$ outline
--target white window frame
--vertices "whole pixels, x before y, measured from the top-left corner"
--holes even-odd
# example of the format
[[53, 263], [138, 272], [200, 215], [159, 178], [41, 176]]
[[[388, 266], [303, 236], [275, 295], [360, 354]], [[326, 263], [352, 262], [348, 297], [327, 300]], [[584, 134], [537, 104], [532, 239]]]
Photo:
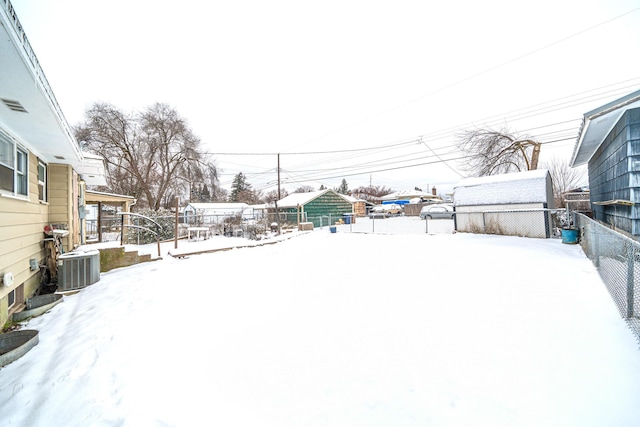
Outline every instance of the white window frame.
[[[48, 201], [48, 172], [46, 163], [39, 159], [38, 160], [37, 172], [38, 188], [38, 193], [39, 201], [46, 202]], [[40, 175], [41, 167], [43, 171], [43, 175], [42, 180]]]
[[0, 144], [4, 145], [4, 150], [0, 146], [0, 166], [11, 175], [12, 183], [12, 189], [0, 188], [0, 194], [5, 194], [21, 198], [28, 198], [29, 190], [29, 181], [28, 177], [29, 169], [29, 152], [18, 144], [15, 140], [5, 133], [0, 130]]

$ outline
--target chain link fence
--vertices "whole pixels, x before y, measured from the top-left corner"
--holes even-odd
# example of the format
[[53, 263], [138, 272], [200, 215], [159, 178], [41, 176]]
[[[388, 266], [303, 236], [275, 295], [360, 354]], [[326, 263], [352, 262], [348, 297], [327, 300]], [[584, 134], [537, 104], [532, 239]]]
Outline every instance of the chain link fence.
[[460, 232], [466, 232], [482, 234], [491, 234], [538, 238], [545, 238], [560, 237], [562, 228], [568, 224], [566, 210], [562, 209], [509, 209], [505, 210], [461, 211], [455, 211], [456, 221], [456, 230]]
[[[570, 227], [578, 229], [579, 242], [586, 255], [592, 260], [620, 313], [640, 341], [640, 243], [605, 226], [578, 212], [569, 213], [567, 209], [516, 209], [512, 210], [492, 210], [473, 212], [456, 211], [454, 220], [446, 219], [421, 220], [416, 217], [408, 217], [404, 228], [395, 223], [396, 218], [378, 219], [350, 216], [346, 223], [350, 227], [343, 230], [352, 232], [415, 233], [441, 233], [464, 232], [532, 237], [561, 238], [563, 228]], [[178, 218], [178, 238], [187, 238], [191, 227], [205, 227], [211, 236], [241, 237], [259, 240], [269, 233], [288, 232], [297, 228], [299, 223], [313, 223], [314, 229], [344, 223], [345, 216], [324, 216], [308, 217], [302, 214], [280, 212], [266, 214], [253, 218], [229, 215], [215, 215], [191, 217], [186, 221], [181, 214]], [[119, 239], [122, 231], [120, 225], [121, 218], [106, 217], [101, 224], [87, 222], [88, 236], [95, 236], [99, 227], [104, 241]], [[153, 218], [161, 223], [163, 230], [162, 237], [167, 240], [175, 237], [175, 216]], [[125, 236], [129, 243], [149, 243], [140, 228], [135, 228]]]
[[592, 261], [597, 268], [600, 276], [608, 290], [621, 315], [626, 321], [638, 340], [640, 340], [640, 243], [593, 220], [583, 214], [576, 213], [572, 215], [575, 228], [579, 230], [580, 242], [584, 252]]

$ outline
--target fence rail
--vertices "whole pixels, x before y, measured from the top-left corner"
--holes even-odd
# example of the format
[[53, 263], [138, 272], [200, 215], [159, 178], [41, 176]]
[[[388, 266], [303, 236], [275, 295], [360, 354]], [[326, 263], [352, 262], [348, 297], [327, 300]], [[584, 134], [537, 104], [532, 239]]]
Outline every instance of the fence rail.
[[456, 231], [486, 234], [493, 234], [540, 238], [559, 237], [561, 228], [568, 224], [566, 210], [558, 209], [536, 208], [532, 209], [510, 209], [498, 210], [464, 211], [456, 210]]
[[597, 222], [582, 214], [573, 213], [573, 222], [580, 234], [580, 243], [585, 253], [592, 261], [597, 268], [600, 276], [608, 290], [622, 318], [624, 318], [638, 340], [640, 340], [640, 243]]

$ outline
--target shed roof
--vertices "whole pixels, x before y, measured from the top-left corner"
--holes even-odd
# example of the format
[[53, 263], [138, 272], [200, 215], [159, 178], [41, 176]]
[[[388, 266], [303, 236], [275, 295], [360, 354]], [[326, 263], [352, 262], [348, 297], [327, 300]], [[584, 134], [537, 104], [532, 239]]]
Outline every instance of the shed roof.
[[584, 114], [582, 125], [576, 143], [570, 163], [572, 167], [583, 165], [587, 163], [598, 149], [604, 140], [624, 113], [629, 109], [640, 107], [640, 89]]
[[329, 192], [333, 193], [338, 195], [350, 203], [354, 203], [346, 197], [348, 196], [343, 195], [331, 189], [326, 189], [310, 192], [293, 193], [287, 196], [277, 202], [278, 208], [294, 208], [298, 206], [302, 206], [307, 204], [319, 197]]
[[531, 203], [543, 203], [548, 201], [547, 186], [547, 178], [551, 176], [546, 168], [538, 170], [471, 178], [467, 178], [459, 182], [454, 188], [454, 205], [459, 206], [491, 205], [502, 204]]

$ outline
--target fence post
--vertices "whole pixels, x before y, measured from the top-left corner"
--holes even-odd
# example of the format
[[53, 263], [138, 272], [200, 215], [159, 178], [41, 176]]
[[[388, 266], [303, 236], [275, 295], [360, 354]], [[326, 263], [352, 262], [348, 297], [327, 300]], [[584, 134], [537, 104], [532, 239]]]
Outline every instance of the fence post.
[[156, 233], [157, 249], [158, 253], [158, 257], [161, 257], [160, 235], [160, 228], [159, 224], [157, 224], [155, 225]]
[[123, 246], [124, 244], [124, 216], [126, 215], [122, 214], [124, 215], [120, 215], [121, 219], [120, 224], [121, 230], [121, 234], [120, 245]]
[[625, 245], [627, 250], [627, 304], [626, 317], [629, 318], [633, 317], [634, 311], [634, 251], [632, 245]]
[[595, 236], [595, 238], [593, 238], [594, 244], [594, 263], [596, 268], [600, 268], [600, 247], [601, 233], [598, 232], [595, 228], [596, 227], [591, 226], [592, 232], [591, 234]]

